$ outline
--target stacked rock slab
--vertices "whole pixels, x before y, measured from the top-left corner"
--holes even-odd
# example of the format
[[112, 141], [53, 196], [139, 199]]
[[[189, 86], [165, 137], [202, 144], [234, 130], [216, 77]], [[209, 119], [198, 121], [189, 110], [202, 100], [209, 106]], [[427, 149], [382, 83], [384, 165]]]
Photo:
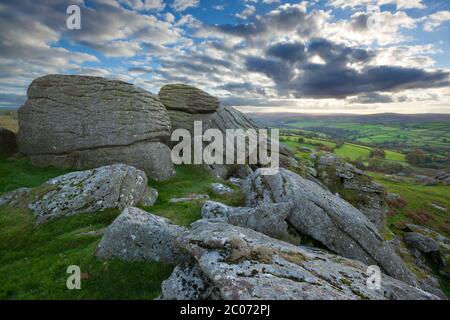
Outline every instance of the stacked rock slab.
[[160, 181], [175, 175], [170, 156], [170, 150], [165, 144], [169, 139], [171, 130], [170, 119], [163, 105], [157, 97], [131, 84], [119, 81], [112, 81], [97, 77], [57, 75], [49, 75], [34, 80], [28, 89], [28, 100], [19, 110], [19, 123], [18, 144], [19, 152], [29, 156], [34, 164], [45, 166], [50, 165], [66, 168], [89, 168], [118, 163], [125, 163], [143, 170], [152, 178]]
[[180, 129], [186, 129], [193, 132], [194, 124], [195, 121], [201, 121], [205, 122], [211, 114], [215, 113], [219, 107], [219, 100], [205, 92], [197, 88], [183, 84], [173, 84], [162, 87], [158, 95], [161, 101], [165, 105], [171, 120], [173, 130]]

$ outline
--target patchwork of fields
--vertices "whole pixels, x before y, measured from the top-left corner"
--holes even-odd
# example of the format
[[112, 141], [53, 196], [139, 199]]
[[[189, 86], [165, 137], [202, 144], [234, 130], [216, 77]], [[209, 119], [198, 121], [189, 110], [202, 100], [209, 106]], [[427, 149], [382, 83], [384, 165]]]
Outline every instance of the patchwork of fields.
[[[282, 142], [292, 151], [296, 152], [299, 147], [304, 147], [309, 148], [313, 150], [317, 147], [317, 144], [321, 144], [331, 148], [335, 148], [334, 153], [343, 158], [349, 159], [353, 161], [357, 160], [361, 160], [366, 161], [368, 160], [373, 149], [369, 147], [350, 143], [344, 143], [341, 147], [336, 148], [336, 143], [325, 139], [317, 138], [304, 138], [304, 143], [299, 143], [297, 139], [301, 136], [283, 136], [284, 141]], [[405, 154], [400, 153], [395, 151], [389, 150], [385, 150], [386, 154], [386, 160], [400, 162], [406, 164]]]
[[434, 147], [450, 147], [450, 131], [448, 123], [433, 123], [400, 125], [366, 124], [361, 124], [350, 122], [338, 122], [322, 120], [303, 120], [299, 121], [285, 123], [284, 127], [294, 129], [301, 129], [326, 133], [333, 135], [333, 129], [337, 129], [334, 133], [345, 135], [349, 140], [356, 141], [366, 144], [374, 144], [400, 141], [411, 147], [420, 147], [427, 145]]

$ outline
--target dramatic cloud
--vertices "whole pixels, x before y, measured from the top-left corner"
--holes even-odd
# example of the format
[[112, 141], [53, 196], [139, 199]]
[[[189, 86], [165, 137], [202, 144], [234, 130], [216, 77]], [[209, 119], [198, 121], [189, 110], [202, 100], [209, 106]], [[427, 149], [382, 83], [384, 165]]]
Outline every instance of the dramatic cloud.
[[[267, 50], [268, 55], [277, 57], [279, 59], [255, 57], [247, 57], [246, 62], [247, 69], [252, 72], [259, 72], [272, 79], [280, 94], [289, 95], [299, 98], [344, 98], [355, 95], [379, 92], [394, 92], [407, 89], [443, 87], [449, 86], [449, 73], [441, 71], [428, 72], [417, 68], [407, 68], [392, 66], [367, 66], [366, 64], [375, 57], [376, 53], [367, 50], [348, 47], [336, 44], [324, 39], [313, 39], [306, 48], [301, 44], [277, 44]], [[322, 63], [309, 62], [316, 56], [320, 58]]]
[[[298, 1], [276, 0], [207, 1], [193, 0], [41, 0], [37, 6], [35, 0], [16, 0], [0, 3], [0, 107], [19, 106], [25, 98], [26, 88], [34, 78], [50, 73], [85, 74], [125, 80], [155, 93], [166, 83], [184, 82], [197, 86], [220, 97], [224, 103], [249, 108], [279, 108], [285, 110], [351, 110], [404, 110], [408, 108], [445, 108], [450, 98], [448, 50], [448, 22], [450, 18], [449, 4], [426, 7], [427, 1], [413, 0], [362, 0]], [[66, 29], [67, 5], [78, 4], [81, 9], [81, 30]]]

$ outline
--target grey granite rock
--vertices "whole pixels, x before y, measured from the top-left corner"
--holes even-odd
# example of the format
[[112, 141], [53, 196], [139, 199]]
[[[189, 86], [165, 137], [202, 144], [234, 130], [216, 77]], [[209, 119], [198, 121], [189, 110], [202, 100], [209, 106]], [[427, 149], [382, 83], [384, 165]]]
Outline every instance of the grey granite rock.
[[[154, 143], [166, 143], [169, 139], [171, 130], [170, 119], [164, 106], [157, 97], [131, 84], [95, 77], [60, 75], [49, 75], [34, 80], [28, 89], [28, 101], [18, 110], [19, 130], [17, 138], [19, 151], [24, 154], [30, 156], [32, 161], [38, 165], [48, 164], [63, 167], [88, 168], [117, 163], [126, 163], [145, 170], [148, 175], [157, 179], [164, 179], [174, 174], [172, 161], [162, 161], [170, 158], [170, 150]], [[159, 169], [163, 169], [164, 174], [159, 174]]]
[[128, 207], [122, 213], [108, 228], [99, 244], [96, 252], [96, 256], [102, 259], [107, 259], [118, 258], [127, 261], [159, 261], [171, 264], [181, 263], [187, 259], [186, 255], [175, 243], [175, 239], [187, 231], [187, 229], [174, 225], [168, 220], [136, 208]]
[[247, 198], [247, 206], [258, 206], [262, 204], [291, 202], [293, 206], [287, 221], [300, 232], [309, 236], [320, 242], [331, 250], [346, 257], [358, 260], [369, 265], [377, 265], [386, 273], [398, 279], [414, 285], [416, 281], [412, 273], [406, 268], [401, 259], [394, 251], [388, 243], [384, 241], [377, 229], [364, 214], [344, 200], [325, 190], [315, 183], [304, 178], [288, 170], [281, 169], [278, 174], [271, 176], [262, 176], [259, 170], [249, 176], [242, 190]]
[[162, 283], [161, 290], [161, 295], [158, 299], [165, 300], [216, 300], [220, 299], [220, 292], [204, 274], [195, 262], [186, 262], [176, 267], [170, 277]]
[[93, 213], [110, 208], [118, 208], [123, 209], [129, 206], [136, 205], [142, 198], [147, 187], [147, 178], [144, 172], [130, 166], [124, 165], [113, 165], [85, 171], [70, 173], [50, 180], [40, 188], [47, 191], [42, 194], [37, 200], [29, 204], [29, 207], [37, 217], [37, 223], [43, 223], [54, 218], [64, 216], [70, 216], [82, 213]]
[[[437, 297], [383, 274], [381, 276], [381, 288], [373, 290], [367, 286], [367, 266], [357, 261], [351, 260], [321, 251], [292, 245], [269, 237], [249, 229], [230, 225], [226, 223], [202, 220], [192, 225], [192, 231], [178, 238], [177, 242], [191, 254], [203, 274], [199, 275], [198, 268], [196, 278], [209, 279], [212, 287], [219, 290], [221, 299], [230, 300], [253, 300], [257, 299], [278, 300], [346, 300], [369, 299], [379, 300], [390, 299], [437, 299]], [[191, 290], [188, 282], [178, 281], [176, 293]], [[196, 293], [189, 292], [188, 297], [196, 296]], [[203, 280], [201, 288], [205, 291]], [[173, 300], [178, 295], [172, 295]]]
[[148, 207], [153, 206], [156, 202], [158, 198], [159, 194], [157, 190], [153, 188], [147, 188], [147, 189], [144, 193], [139, 203], [139, 205], [146, 207]]

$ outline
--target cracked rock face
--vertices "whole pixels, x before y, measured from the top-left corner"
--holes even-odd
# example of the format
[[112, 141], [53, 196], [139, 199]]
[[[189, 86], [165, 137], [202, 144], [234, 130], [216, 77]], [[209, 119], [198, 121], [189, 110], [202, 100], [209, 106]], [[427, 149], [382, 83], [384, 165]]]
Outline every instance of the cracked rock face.
[[[206, 292], [205, 286], [210, 283], [211, 289], [220, 291], [220, 299], [231, 300], [253, 300], [257, 299], [280, 300], [300, 300], [375, 299], [379, 300], [390, 299], [437, 299], [437, 297], [383, 274], [380, 290], [371, 290], [367, 285], [367, 265], [318, 250], [296, 246], [270, 238], [252, 230], [231, 225], [226, 223], [202, 220], [193, 224], [190, 232], [178, 238], [177, 242], [192, 255], [198, 265], [192, 267], [184, 266], [177, 268], [163, 291], [169, 291], [167, 298], [173, 299], [194, 297]], [[190, 283], [200, 283], [198, 293], [193, 292]]]
[[325, 190], [315, 183], [285, 169], [281, 169], [278, 174], [271, 176], [261, 176], [259, 169], [248, 177], [242, 190], [246, 196], [248, 206], [256, 206], [264, 204], [288, 202], [292, 204], [292, 209], [287, 219], [289, 223], [299, 231], [319, 241], [329, 249], [345, 257], [358, 260], [368, 265], [378, 265], [384, 272], [398, 279], [414, 285], [416, 284], [416, 280], [412, 273], [404, 266], [403, 262], [393, 249], [382, 237], [376, 228], [363, 213], [342, 199]]
[[175, 245], [175, 239], [188, 230], [173, 224], [167, 219], [152, 214], [137, 208], [130, 207], [125, 209], [122, 213], [107, 229], [96, 251], [96, 256], [103, 259], [107, 259], [118, 258], [127, 261], [158, 261], [175, 264], [183, 262], [187, 259], [187, 255], [179, 247]]
[[112, 81], [97, 77], [57, 75], [49, 75], [34, 80], [28, 89], [28, 100], [19, 110], [19, 132], [17, 137], [19, 152], [28, 155], [36, 165], [51, 165], [61, 167], [89, 168], [118, 163], [127, 163], [145, 171], [151, 178], [163, 180], [174, 175], [173, 165], [170, 159], [170, 149], [163, 144], [169, 140], [171, 130], [170, 119], [164, 106], [157, 97], [133, 85], [119, 81]]
[[70, 173], [50, 180], [40, 188], [49, 189], [37, 200], [29, 204], [29, 207], [37, 217], [37, 223], [43, 223], [51, 219], [62, 216], [70, 216], [82, 213], [92, 213], [104, 210], [110, 208], [118, 208], [122, 209], [126, 207], [135, 205], [141, 200], [147, 189], [147, 178], [144, 172], [133, 167], [125, 165], [112, 165], [90, 170]]

